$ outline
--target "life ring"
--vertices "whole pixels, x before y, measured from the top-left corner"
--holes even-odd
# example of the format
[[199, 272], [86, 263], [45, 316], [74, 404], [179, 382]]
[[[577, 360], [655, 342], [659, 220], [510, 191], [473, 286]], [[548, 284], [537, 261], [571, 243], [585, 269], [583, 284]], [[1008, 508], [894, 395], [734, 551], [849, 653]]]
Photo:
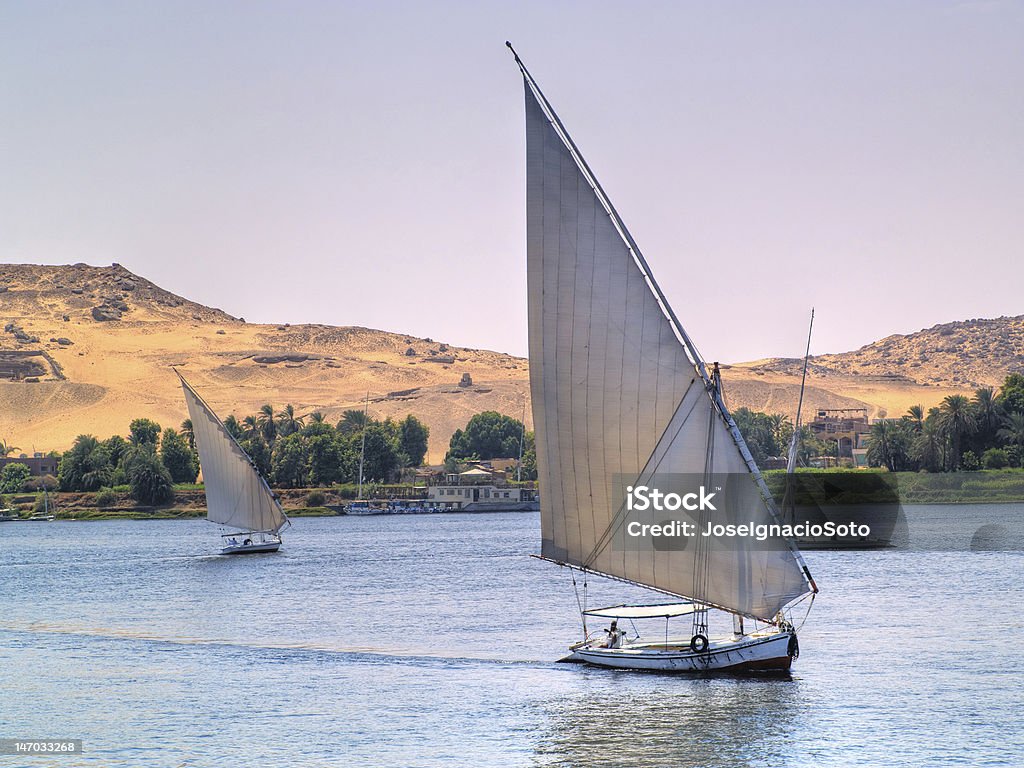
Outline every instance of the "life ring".
[[797, 659], [799, 656], [799, 644], [796, 633], [793, 633], [790, 637], [788, 644], [787, 651], [788, 656], [792, 659]]
[[691, 637], [690, 647], [692, 652], [698, 654], [703, 654], [708, 650], [709, 644], [708, 638], [702, 634], [698, 634]]

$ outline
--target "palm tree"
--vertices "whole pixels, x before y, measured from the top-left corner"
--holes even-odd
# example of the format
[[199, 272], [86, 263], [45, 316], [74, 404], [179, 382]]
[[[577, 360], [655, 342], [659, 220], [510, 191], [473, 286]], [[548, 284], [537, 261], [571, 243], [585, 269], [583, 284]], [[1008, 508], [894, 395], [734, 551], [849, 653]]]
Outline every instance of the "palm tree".
[[924, 420], [924, 413], [923, 408], [919, 403], [918, 405], [914, 405], [909, 408], [905, 417], [907, 419], [914, 425], [915, 432], [919, 433], [922, 431]]
[[[195, 439], [192, 420], [190, 419], [185, 419], [180, 426], [180, 433], [186, 440], [191, 450], [195, 451]], [[229, 415], [228, 419], [234, 419], [233, 415]], [[225, 426], [227, 426], [227, 420], [225, 420]]]
[[277, 427], [275, 422], [273, 406], [264, 403], [256, 417], [256, 422], [259, 427], [265, 441], [270, 445], [276, 437], [277, 433]]
[[0, 457], [6, 457], [20, 449], [12, 444], [5, 442], [7, 441], [0, 440]]
[[924, 420], [920, 431], [913, 443], [910, 455], [919, 463], [922, 468], [932, 472], [939, 470], [944, 465], [944, 455], [946, 439], [937, 419], [933, 417]]
[[978, 388], [975, 393], [972, 403], [978, 428], [981, 438], [982, 448], [988, 447], [1000, 426], [1002, 419], [1001, 407], [992, 388]]
[[944, 431], [950, 437], [952, 452], [950, 464], [953, 471], [959, 469], [961, 458], [961, 441], [964, 436], [975, 431], [977, 424], [970, 402], [966, 396], [958, 395], [948, 395], [943, 401], [939, 409], [940, 413], [940, 423]]
[[320, 411], [314, 411], [308, 415], [309, 422], [312, 424], [318, 424], [325, 423], [325, 415]]
[[346, 435], [360, 433], [368, 421], [366, 413], [362, 410], [351, 409], [344, 412], [342, 417], [337, 426], [338, 431]]
[[1012, 445], [1016, 445], [1024, 448], [1024, 413], [1018, 412], [1012, 412], [1006, 416], [1003, 422], [1004, 426], [998, 430], [997, 436], [1006, 443]]
[[276, 425], [277, 433], [283, 437], [294, 433], [300, 430], [302, 426], [303, 417], [295, 417], [294, 407], [288, 403], [276, 416]]
[[[231, 435], [234, 439], [239, 440], [244, 436], [244, 431], [234, 414], [229, 414], [225, 419], [223, 423], [225, 428]], [[194, 451], [194, 437], [189, 434], [189, 439]], [[191, 428], [191, 422], [187, 422], [189, 425]], [[183, 435], [185, 423], [183, 424]]]
[[260, 434], [260, 429], [257, 417], [254, 415], [245, 416], [241, 423], [242, 435], [248, 438], [251, 438]]

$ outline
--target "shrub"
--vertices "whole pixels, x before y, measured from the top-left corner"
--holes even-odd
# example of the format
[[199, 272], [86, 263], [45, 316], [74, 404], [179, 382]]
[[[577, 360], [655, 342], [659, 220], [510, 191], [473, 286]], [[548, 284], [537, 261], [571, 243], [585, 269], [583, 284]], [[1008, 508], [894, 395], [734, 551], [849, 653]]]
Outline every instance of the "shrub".
[[1001, 469], [1007, 467], [1009, 463], [1009, 459], [1005, 450], [994, 448], [990, 448], [983, 453], [982, 458], [983, 466], [988, 469]]
[[962, 454], [961, 465], [961, 469], [968, 472], [980, 469], [980, 463], [978, 458], [973, 451], [968, 450]]
[[309, 507], [320, 507], [324, 506], [326, 499], [325, 495], [322, 491], [314, 490], [306, 495], [306, 505]]
[[101, 488], [95, 495], [95, 503], [98, 508], [107, 508], [115, 506], [118, 498], [116, 493], [110, 488]]

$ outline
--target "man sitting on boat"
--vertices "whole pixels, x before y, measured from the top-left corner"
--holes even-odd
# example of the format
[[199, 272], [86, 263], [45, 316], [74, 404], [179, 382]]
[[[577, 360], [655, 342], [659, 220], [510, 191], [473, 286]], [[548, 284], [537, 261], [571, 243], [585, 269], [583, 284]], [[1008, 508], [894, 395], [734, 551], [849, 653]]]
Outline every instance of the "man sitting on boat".
[[623, 632], [617, 628], [617, 620], [613, 619], [610, 628], [605, 631], [608, 636], [605, 645], [608, 648], [621, 648]]

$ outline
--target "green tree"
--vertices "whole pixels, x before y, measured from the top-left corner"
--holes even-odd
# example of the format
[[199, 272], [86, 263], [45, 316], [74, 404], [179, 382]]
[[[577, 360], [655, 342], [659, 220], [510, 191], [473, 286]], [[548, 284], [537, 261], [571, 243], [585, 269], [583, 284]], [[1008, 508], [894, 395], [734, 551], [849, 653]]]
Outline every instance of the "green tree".
[[350, 435], [358, 433], [368, 424], [369, 420], [366, 414], [363, 410], [350, 409], [345, 411], [342, 416], [337, 425], [338, 432], [344, 435]]
[[[223, 422], [226, 431], [237, 441], [241, 440], [246, 435], [245, 431], [234, 414], [229, 414]], [[195, 451], [195, 446], [194, 433], [189, 440], [191, 446]], [[190, 429], [192, 426], [190, 420], [189, 423]]]
[[31, 472], [28, 466], [22, 463], [9, 463], [4, 466], [0, 473], [0, 493], [18, 493], [22, 491], [25, 481], [31, 477]]
[[292, 488], [305, 486], [307, 481], [307, 462], [303, 442], [303, 438], [299, 433], [277, 438], [272, 450], [271, 469], [271, 477], [275, 486]]
[[62, 491], [95, 491], [103, 486], [112, 484], [114, 472], [110, 450], [107, 445], [91, 435], [78, 435], [71, 449], [63, 455], [58, 468], [58, 478]]
[[941, 426], [949, 437], [951, 446], [951, 468], [954, 472], [961, 466], [961, 447], [964, 437], [974, 432], [976, 428], [976, 420], [970, 402], [964, 395], [948, 395], [943, 401], [939, 409]]
[[282, 411], [278, 412], [276, 416], [276, 428], [278, 436], [287, 436], [298, 432], [302, 427], [303, 417], [296, 417], [294, 408], [291, 404], [287, 404]]
[[987, 469], [1001, 469], [1006, 467], [1009, 463], [1007, 452], [1005, 450], [997, 448], [990, 448], [984, 452], [981, 458], [983, 467]]
[[[194, 431], [193, 424], [191, 419], [184, 419], [180, 426], [180, 433], [184, 438], [192, 451], [196, 450]], [[234, 415], [229, 415], [228, 419], [233, 419], [237, 425], [237, 420], [234, 420]]]
[[161, 430], [161, 426], [157, 423], [147, 418], [137, 418], [131, 422], [129, 428], [130, 432], [129, 441], [132, 445], [138, 446], [149, 445], [155, 446], [157, 444]]
[[102, 444], [107, 452], [110, 465], [116, 468], [122, 461], [124, 455], [131, 445], [120, 435], [115, 435], [102, 442]]
[[261, 433], [257, 432], [249, 436], [245, 437], [239, 441], [239, 445], [246, 453], [261, 474], [265, 477], [271, 477], [272, 461], [272, 452], [270, 447], [263, 438]]
[[523, 427], [522, 422], [494, 411], [485, 411], [472, 417], [464, 430], [457, 430], [451, 438], [448, 455], [455, 459], [466, 459], [472, 457], [482, 460], [497, 458], [518, 458], [520, 439]]
[[153, 506], [165, 503], [173, 499], [173, 483], [170, 473], [157, 456], [153, 446], [147, 445], [135, 448], [126, 456], [125, 463], [128, 480], [132, 497], [141, 504]]
[[243, 436], [247, 439], [251, 439], [255, 437], [260, 437], [262, 440], [262, 433], [261, 431], [255, 415], [250, 415], [245, 417], [241, 423], [241, 431]]
[[976, 453], [983, 453], [987, 448], [992, 447], [996, 439], [996, 434], [1001, 425], [1002, 417], [1002, 408], [992, 388], [980, 388], [975, 391], [971, 404], [976, 426], [972, 443]]
[[0, 457], [6, 457], [20, 449], [16, 446], [3, 440], [0, 440]]
[[174, 430], [169, 428], [163, 432], [160, 449], [160, 459], [169, 472], [174, 483], [194, 483], [198, 475], [198, 458], [188, 444], [185, 438]]
[[909, 407], [905, 418], [909, 420], [913, 426], [915, 432], [920, 433], [923, 428], [924, 418], [924, 413], [923, 408], [920, 404]]
[[273, 407], [269, 404], [264, 404], [255, 418], [256, 423], [260, 430], [263, 438], [268, 445], [272, 447], [277, 435], [277, 426]]
[[371, 423], [366, 429], [364, 473], [364, 481], [377, 481], [388, 482], [396, 479], [402, 469], [404, 456], [400, 448], [397, 424], [389, 420], [384, 422]]
[[1020, 373], [1017, 373], [1007, 376], [1001, 388], [998, 398], [999, 404], [1005, 413], [1024, 413], [1024, 374]]
[[921, 468], [931, 472], [939, 471], [943, 468], [946, 439], [937, 418], [933, 415], [923, 421], [922, 427], [911, 446], [911, 455]]
[[418, 467], [422, 464], [428, 448], [429, 428], [414, 416], [409, 414], [400, 424], [400, 436], [399, 441], [400, 449], [408, 458], [408, 466]]
[[521, 480], [537, 480], [537, 462], [534, 432], [528, 431], [525, 436], [524, 441], [524, 446], [521, 464]]
[[997, 432], [997, 436], [1006, 444], [1012, 446], [1017, 446], [1024, 450], [1024, 412], [1011, 412], [1003, 418], [1003, 426]]
[[341, 446], [338, 437], [334, 434], [323, 433], [310, 436], [303, 435], [307, 469], [308, 485], [313, 486], [330, 485], [339, 481], [342, 475], [343, 461]]

